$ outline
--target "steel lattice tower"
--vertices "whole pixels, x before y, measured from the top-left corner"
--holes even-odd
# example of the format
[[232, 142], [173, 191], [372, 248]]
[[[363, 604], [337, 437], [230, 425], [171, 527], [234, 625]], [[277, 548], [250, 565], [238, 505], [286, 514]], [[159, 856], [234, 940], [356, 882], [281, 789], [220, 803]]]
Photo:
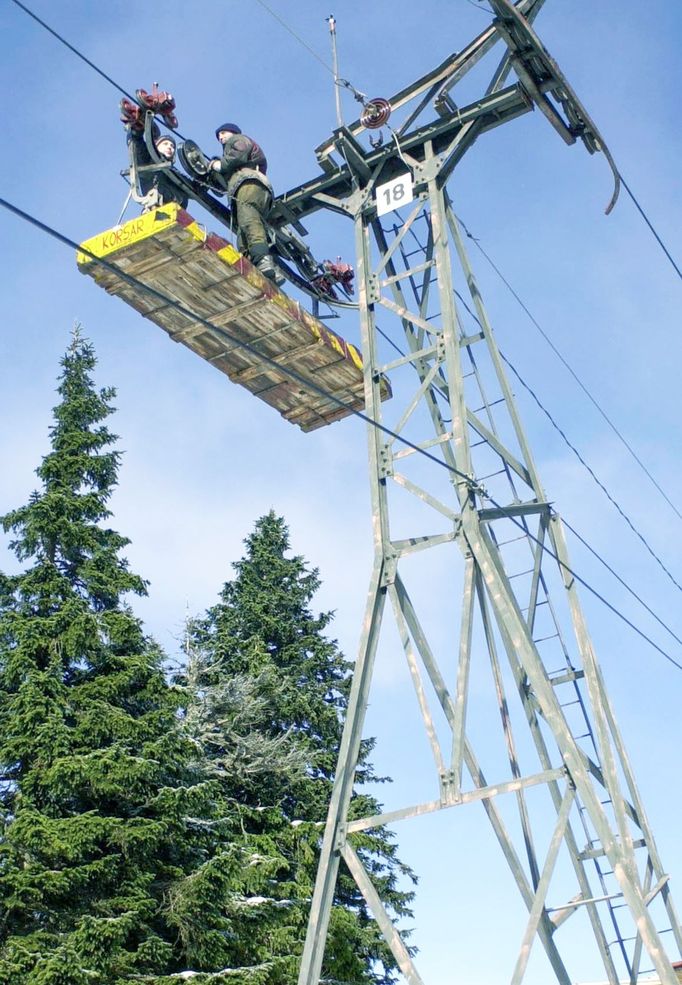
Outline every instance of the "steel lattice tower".
[[[368, 600], [298, 985], [318, 985], [340, 859], [347, 865], [410, 985], [423, 983], [399, 931], [393, 925], [352, 842], [354, 833], [435, 811], [481, 803], [529, 915], [511, 981], [522, 982], [533, 943], [538, 937], [559, 983], [571, 985], [570, 969], [561, 949], [561, 925], [584, 913], [609, 982], [636, 981], [646, 957], [664, 985], [678, 982], [661, 937], [682, 951], [682, 935], [670, 891], [590, 640], [568, 554], [561, 519], [549, 503], [535, 465], [446, 184], [456, 165], [481, 134], [538, 106], [567, 143], [581, 139], [590, 152], [603, 151], [618, 176], [601, 134], [530, 26], [545, 0], [491, 0], [497, 19], [472, 44], [390, 100], [392, 108], [417, 104], [388, 144], [367, 150], [356, 140], [363, 123], [340, 127], [317, 154], [325, 174], [279, 199], [280, 216], [294, 222], [317, 209], [330, 208], [354, 221], [367, 415], [380, 426], [368, 426], [374, 557]], [[380, 632], [387, 607], [396, 623], [432, 755], [434, 800], [373, 817], [349, 820], [349, 806]], [[461, 602], [452, 602], [460, 633], [442, 653], [431, 643], [410, 583], [412, 560], [424, 560], [447, 551], [462, 583]], [[469, 726], [478, 712], [470, 682], [485, 669], [497, 715], [501, 757], [486, 774]], [[453, 85], [501, 39], [507, 50], [482, 98], [457, 108], [450, 95]], [[418, 129], [409, 129], [428, 106], [435, 105], [440, 118]], [[389, 374], [395, 397], [382, 405], [381, 380]], [[573, 882], [574, 892], [555, 900], [553, 890]], [[407, 205], [380, 218], [382, 207], [401, 203]], [[504, 817], [510, 803], [515, 811], [513, 826]], [[512, 69], [518, 81], [504, 88]]]

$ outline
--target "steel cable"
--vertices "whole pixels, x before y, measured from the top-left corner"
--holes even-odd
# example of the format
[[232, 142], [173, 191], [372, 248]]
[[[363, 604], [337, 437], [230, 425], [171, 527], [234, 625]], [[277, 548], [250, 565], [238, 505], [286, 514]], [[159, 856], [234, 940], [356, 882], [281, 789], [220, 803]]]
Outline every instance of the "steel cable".
[[[10, 0], [47, 31], [68, 49], [128, 99], [134, 103], [139, 103], [137, 97], [132, 95], [73, 45], [19, 0]], [[186, 139], [180, 131], [171, 127], [164, 121], [164, 126], [169, 130], [174, 133], [182, 140]]]
[[[250, 343], [241, 341], [223, 328], [196, 314], [178, 302], [123, 271], [114, 264], [97, 256], [62, 233], [1, 197], [1, 207], [73, 250], [82, 253], [132, 286], [139, 289], [178, 311], [187, 318], [216, 332], [230, 342], [254, 355], [261, 361], [286, 376], [311, 389], [341, 408], [466, 482], [469, 489], [476, 493], [496, 508], [559, 565], [560, 569], [573, 578], [640, 637], [675, 667], [682, 671], [682, 664], [653, 640], [573, 569], [562, 561], [545, 543], [535, 536], [505, 507], [499, 503], [471, 476], [435, 456], [423, 448], [332, 394], [287, 366], [281, 365]], [[631, 591], [635, 598], [639, 598], [635, 592]], [[666, 626], [671, 635], [676, 635]]]
[[674, 576], [630, 518], [625, 512], [578, 450], [572, 443], [563, 430], [540, 400], [534, 391], [523, 379], [509, 359], [500, 350], [500, 356], [524, 388], [528, 392], [566, 444], [573, 452], [597, 485], [603, 492], [629, 527], [638, 538], [652, 557], [677, 589], [682, 593], [682, 586]]
[[[515, 367], [502, 351], [498, 349], [500, 356], [545, 415], [565, 443], [572, 451], [589, 474], [631, 529], [643, 544], [647, 550], [678, 590], [682, 591], [682, 586], [676, 579], [633, 522], [571, 441], [549, 411], [543, 404], [535, 392], [523, 378]], [[477, 325], [481, 328], [481, 323], [459, 291], [454, 292], [464, 308]], [[608, 570], [612, 571], [607, 563], [603, 562]]]
[[679, 278], [682, 279], [682, 272], [651, 222], [623, 176], [619, 173], [619, 178], [631, 199], [637, 210], [643, 219], [665, 255], [676, 272]]
[[457, 217], [468, 238], [472, 240], [480, 252], [523, 310], [562, 364], [567, 370], [610, 428], [627, 450], [631, 456], [679, 519], [682, 520], [682, 513], [670, 498], [621, 432], [586, 386], [515, 290], [477, 239], [468, 229], [465, 223]]
[[121, 86], [61, 35], [44, 21], [29, 8], [19, 0], [13, 0], [11, 1], [47, 31], [68, 49], [131, 101], [136, 102], [136, 98]]
[[[463, 221], [457, 217], [467, 236], [471, 239], [533, 323], [550, 347], [645, 474], [679, 519], [682, 520], [682, 513], [675, 505], [629, 443], [590, 392], [535, 318], [511, 285], [481, 245], [479, 240], [471, 234]], [[119, 91], [132, 101], [137, 101], [128, 92], [39, 17], [19, 0], [11, 0], [22, 10]], [[274, 12], [264, 0], [258, 0], [262, 7], [266, 10], [334, 76], [334, 71], [315, 50], [296, 34], [282, 18]], [[678, 274], [682, 278], [680, 270], [651, 223], [623, 177], [619, 176], [625, 188], [639, 212]], [[184, 136], [178, 131], [168, 127], [184, 141]], [[352, 86], [344, 80], [337, 80], [354, 90]]]

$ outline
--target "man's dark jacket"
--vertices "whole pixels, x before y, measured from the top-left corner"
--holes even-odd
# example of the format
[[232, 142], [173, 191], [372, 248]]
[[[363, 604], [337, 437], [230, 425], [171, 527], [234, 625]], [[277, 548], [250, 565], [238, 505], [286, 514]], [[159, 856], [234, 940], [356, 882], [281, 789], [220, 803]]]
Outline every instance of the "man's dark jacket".
[[260, 146], [245, 134], [231, 134], [223, 146], [223, 152], [220, 164], [220, 172], [227, 184], [228, 197], [234, 199], [240, 186], [246, 182], [256, 182], [262, 186], [272, 195], [272, 187], [267, 177], [267, 160]]
[[220, 171], [226, 182], [238, 169], [245, 168], [257, 170], [263, 174], [267, 174], [267, 160], [260, 146], [245, 134], [231, 134], [223, 146], [222, 159], [220, 163]]
[[[143, 195], [148, 193], [156, 185], [164, 204], [176, 202], [183, 208], [187, 207], [188, 199], [168, 178], [164, 170], [155, 171], [151, 170], [139, 172], [139, 179], [140, 189]], [[137, 167], [149, 165], [153, 163], [145, 142], [143, 134], [133, 131], [129, 133], [128, 140], [132, 147], [135, 162]]]

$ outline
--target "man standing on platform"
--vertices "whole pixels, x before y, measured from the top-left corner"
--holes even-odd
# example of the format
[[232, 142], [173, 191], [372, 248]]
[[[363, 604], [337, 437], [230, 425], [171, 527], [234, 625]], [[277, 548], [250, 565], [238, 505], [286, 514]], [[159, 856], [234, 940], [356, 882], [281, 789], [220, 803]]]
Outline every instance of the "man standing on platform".
[[214, 159], [210, 162], [210, 168], [221, 175], [227, 184], [227, 193], [237, 221], [239, 247], [248, 254], [255, 266], [267, 277], [276, 283], [282, 283], [283, 279], [270, 255], [266, 223], [273, 201], [273, 189], [267, 177], [267, 161], [261, 148], [234, 123], [224, 123], [216, 129], [216, 136], [223, 148], [222, 158]]

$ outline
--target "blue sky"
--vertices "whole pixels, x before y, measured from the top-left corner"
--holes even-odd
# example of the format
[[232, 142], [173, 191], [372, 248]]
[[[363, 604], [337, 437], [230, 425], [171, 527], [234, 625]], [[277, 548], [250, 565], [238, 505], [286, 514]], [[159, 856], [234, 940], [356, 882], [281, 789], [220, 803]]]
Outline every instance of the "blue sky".
[[[272, 507], [290, 523], [293, 547], [322, 570], [318, 607], [336, 609], [335, 632], [349, 657], [356, 649], [372, 555], [364, 425], [352, 419], [306, 436], [79, 273], [72, 252], [2, 211], [4, 329], [0, 336], [1, 512], [23, 503], [36, 482], [33, 470], [46, 449], [57, 368], [74, 320], [81, 321], [99, 356], [99, 383], [117, 387], [115, 429], [125, 454], [114, 505], [116, 526], [133, 541], [127, 553], [133, 567], [151, 582], [150, 596], [135, 606], [151, 632], [173, 653], [184, 616], [211, 605], [256, 518]], [[606, 161], [564, 144], [537, 112], [483, 137], [460, 165], [450, 187], [455, 208], [682, 513], [680, 454], [680, 283], [625, 194], [611, 217], [602, 214], [611, 192]], [[313, 150], [335, 126], [334, 93], [327, 70], [256, 2], [167, 0], [163, 5], [34, 0], [32, 9], [129, 91], [157, 82], [176, 96], [180, 131], [211, 151], [215, 125], [233, 119], [264, 146], [277, 192], [318, 174]], [[126, 194], [119, 172], [127, 162], [116, 91], [7, 0], [0, 9], [0, 31], [6, 40], [2, 67], [4, 152], [0, 166], [1, 195], [78, 241], [115, 224]], [[547, 1], [536, 28], [599, 125], [624, 176], [676, 257], [682, 258], [679, 107], [682, 9], [659, 0], [647, 3]], [[402, 855], [421, 875], [414, 940], [421, 948], [420, 970], [429, 985], [450, 985], [454, 965], [471, 985], [509, 978], [523, 927], [522, 912], [499, 857], [478, 832], [475, 820], [439, 833], [467, 846], [447, 866], [433, 829], [397, 829]], [[675, 575], [682, 581], [682, 525], [558, 361], [475, 247], [472, 254], [500, 345]], [[681, 675], [594, 601], [584, 597], [591, 630], [673, 888], [681, 881], [679, 748]], [[336, 6], [341, 72], [363, 93], [388, 96], [468, 42], [490, 20], [482, 5], [465, 0], [377, 3], [353, 1]], [[514, 387], [545, 486], [558, 509], [681, 636], [680, 597], [519, 385]], [[396, 776], [395, 791], [381, 790], [388, 803], [420, 783], [421, 740], [406, 729], [410, 716], [389, 635], [380, 660], [367, 729], [378, 736], [377, 770]], [[576, 569], [679, 660], [682, 652], [586, 553], [570, 543]], [[310, 0], [269, 4], [328, 63], [330, 59], [325, 16], [331, 11]], [[338, 217], [310, 221], [311, 244], [316, 254], [353, 260], [350, 228]], [[451, 933], [463, 900], [474, 919], [464, 942]], [[332, 326], [356, 344], [360, 337], [352, 314]], [[579, 960], [576, 973], [583, 980], [600, 977]], [[346, 118], [355, 118], [356, 105], [344, 95]], [[3, 549], [0, 564], [13, 569], [13, 558]], [[527, 980], [544, 981], [540, 962]]]

